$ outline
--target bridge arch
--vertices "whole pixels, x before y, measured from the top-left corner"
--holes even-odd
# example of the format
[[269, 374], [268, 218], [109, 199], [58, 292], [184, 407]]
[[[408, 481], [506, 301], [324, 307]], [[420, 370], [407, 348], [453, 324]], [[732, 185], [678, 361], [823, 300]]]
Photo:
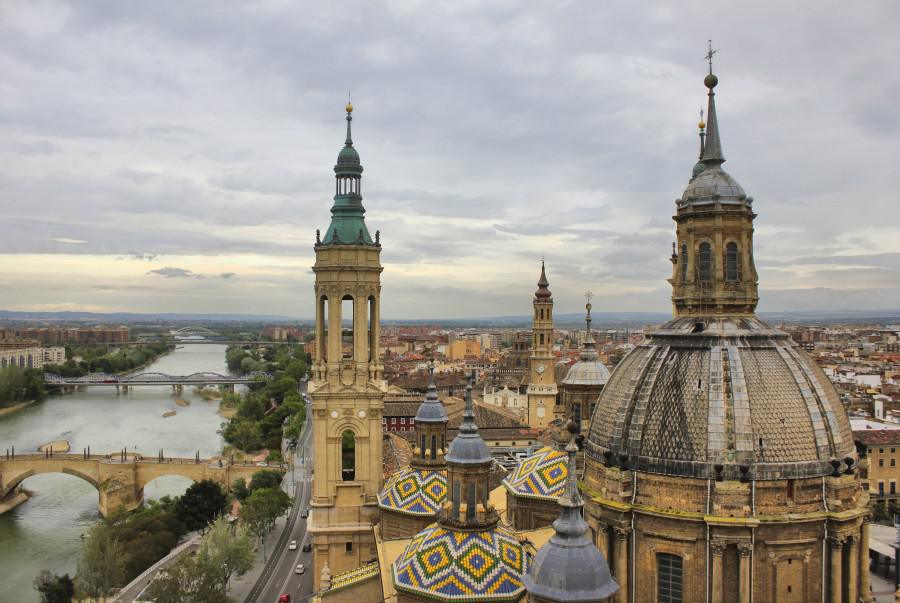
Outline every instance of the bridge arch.
[[0, 493], [0, 498], [13, 491], [27, 479], [36, 475], [49, 474], [62, 474], [69, 475], [80, 478], [90, 484], [96, 489], [100, 490], [100, 483], [96, 477], [72, 467], [64, 467], [57, 469], [49, 469], [37, 466], [12, 475], [10, 479], [4, 479]]

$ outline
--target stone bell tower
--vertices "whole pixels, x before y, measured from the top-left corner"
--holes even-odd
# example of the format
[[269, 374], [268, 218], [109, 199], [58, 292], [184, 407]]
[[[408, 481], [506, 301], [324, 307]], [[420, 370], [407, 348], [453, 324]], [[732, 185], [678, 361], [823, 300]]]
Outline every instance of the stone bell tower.
[[378, 520], [377, 496], [382, 486], [382, 422], [383, 398], [386, 390], [380, 358], [379, 339], [381, 248], [377, 231], [373, 242], [365, 224], [361, 192], [362, 167], [351, 137], [352, 105], [347, 104], [347, 138], [335, 164], [336, 186], [331, 222], [323, 237], [317, 230], [315, 249], [316, 260], [313, 270], [315, 275], [316, 325], [315, 356], [309, 390], [315, 453], [311, 503], [310, 531], [314, 548], [315, 576], [327, 565], [331, 572], [337, 573], [358, 567], [376, 555], [371, 525]]
[[533, 428], [544, 428], [555, 418], [557, 395], [557, 389], [555, 369], [555, 359], [552, 353], [553, 339], [553, 318], [552, 313], [554, 304], [543, 263], [533, 302], [533, 319], [532, 354], [530, 358], [530, 373], [527, 391], [528, 407], [528, 425]]

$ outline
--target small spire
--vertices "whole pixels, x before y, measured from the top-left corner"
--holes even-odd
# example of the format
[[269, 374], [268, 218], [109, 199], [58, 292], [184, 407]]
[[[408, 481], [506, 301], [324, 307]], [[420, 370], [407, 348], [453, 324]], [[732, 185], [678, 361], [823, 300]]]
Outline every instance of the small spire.
[[705, 165], [719, 165], [725, 162], [722, 150], [717, 119], [714, 89], [718, 82], [717, 76], [712, 73], [712, 56], [716, 51], [712, 49], [710, 40], [709, 53], [705, 56], [709, 60], [710, 70], [709, 74], [704, 78], [704, 83], [708, 90], [708, 104], [706, 128], [706, 137], [701, 160]]
[[541, 265], [541, 274], [537, 284], [538, 288], [535, 294], [535, 298], [540, 300], [547, 301], [553, 296], [549, 289], [549, 282], [546, 275], [544, 261], [542, 258]]
[[570, 433], [570, 438], [565, 450], [568, 454], [567, 479], [563, 493], [559, 500], [559, 504], [564, 507], [579, 508], [583, 506], [583, 499], [581, 498], [577, 483], [577, 476], [576, 455], [578, 451], [578, 447], [576, 441], [576, 437], [578, 430], [577, 424], [574, 420], [570, 420], [567, 425], [567, 429]]
[[352, 119], [353, 105], [348, 101], [345, 109], [347, 113], [346, 119], [347, 123], [347, 131], [345, 143], [345, 146], [352, 147], [353, 143], [351, 133], [351, 125]]
[[475, 418], [472, 394], [475, 377], [474, 371], [470, 374], [470, 378], [465, 391], [465, 404], [462, 423], [459, 428], [460, 432], [471, 433], [478, 433], [478, 427], [475, 422]]

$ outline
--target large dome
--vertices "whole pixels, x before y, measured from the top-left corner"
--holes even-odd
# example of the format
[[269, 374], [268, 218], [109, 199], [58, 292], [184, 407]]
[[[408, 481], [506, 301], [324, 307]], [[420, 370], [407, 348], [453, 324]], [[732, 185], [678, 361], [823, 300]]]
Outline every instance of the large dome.
[[849, 420], [831, 383], [814, 361], [785, 334], [753, 317], [678, 317], [654, 331], [621, 361], [601, 394], [593, 416], [586, 445], [587, 454], [602, 463], [653, 473], [704, 478], [788, 479], [826, 475], [835, 471], [832, 462], [856, 458]]

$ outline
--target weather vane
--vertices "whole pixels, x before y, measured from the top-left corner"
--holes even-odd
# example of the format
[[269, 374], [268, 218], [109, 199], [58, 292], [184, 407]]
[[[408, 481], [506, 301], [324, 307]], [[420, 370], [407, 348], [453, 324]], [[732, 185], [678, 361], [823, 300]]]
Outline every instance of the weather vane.
[[708, 52], [704, 58], [708, 60], [709, 66], [709, 73], [712, 74], [712, 59], [717, 50], [712, 49], [711, 40], [708, 40]]
[[584, 296], [589, 304], [594, 295], [592, 291], [591, 290], [587, 290], [584, 295]]

